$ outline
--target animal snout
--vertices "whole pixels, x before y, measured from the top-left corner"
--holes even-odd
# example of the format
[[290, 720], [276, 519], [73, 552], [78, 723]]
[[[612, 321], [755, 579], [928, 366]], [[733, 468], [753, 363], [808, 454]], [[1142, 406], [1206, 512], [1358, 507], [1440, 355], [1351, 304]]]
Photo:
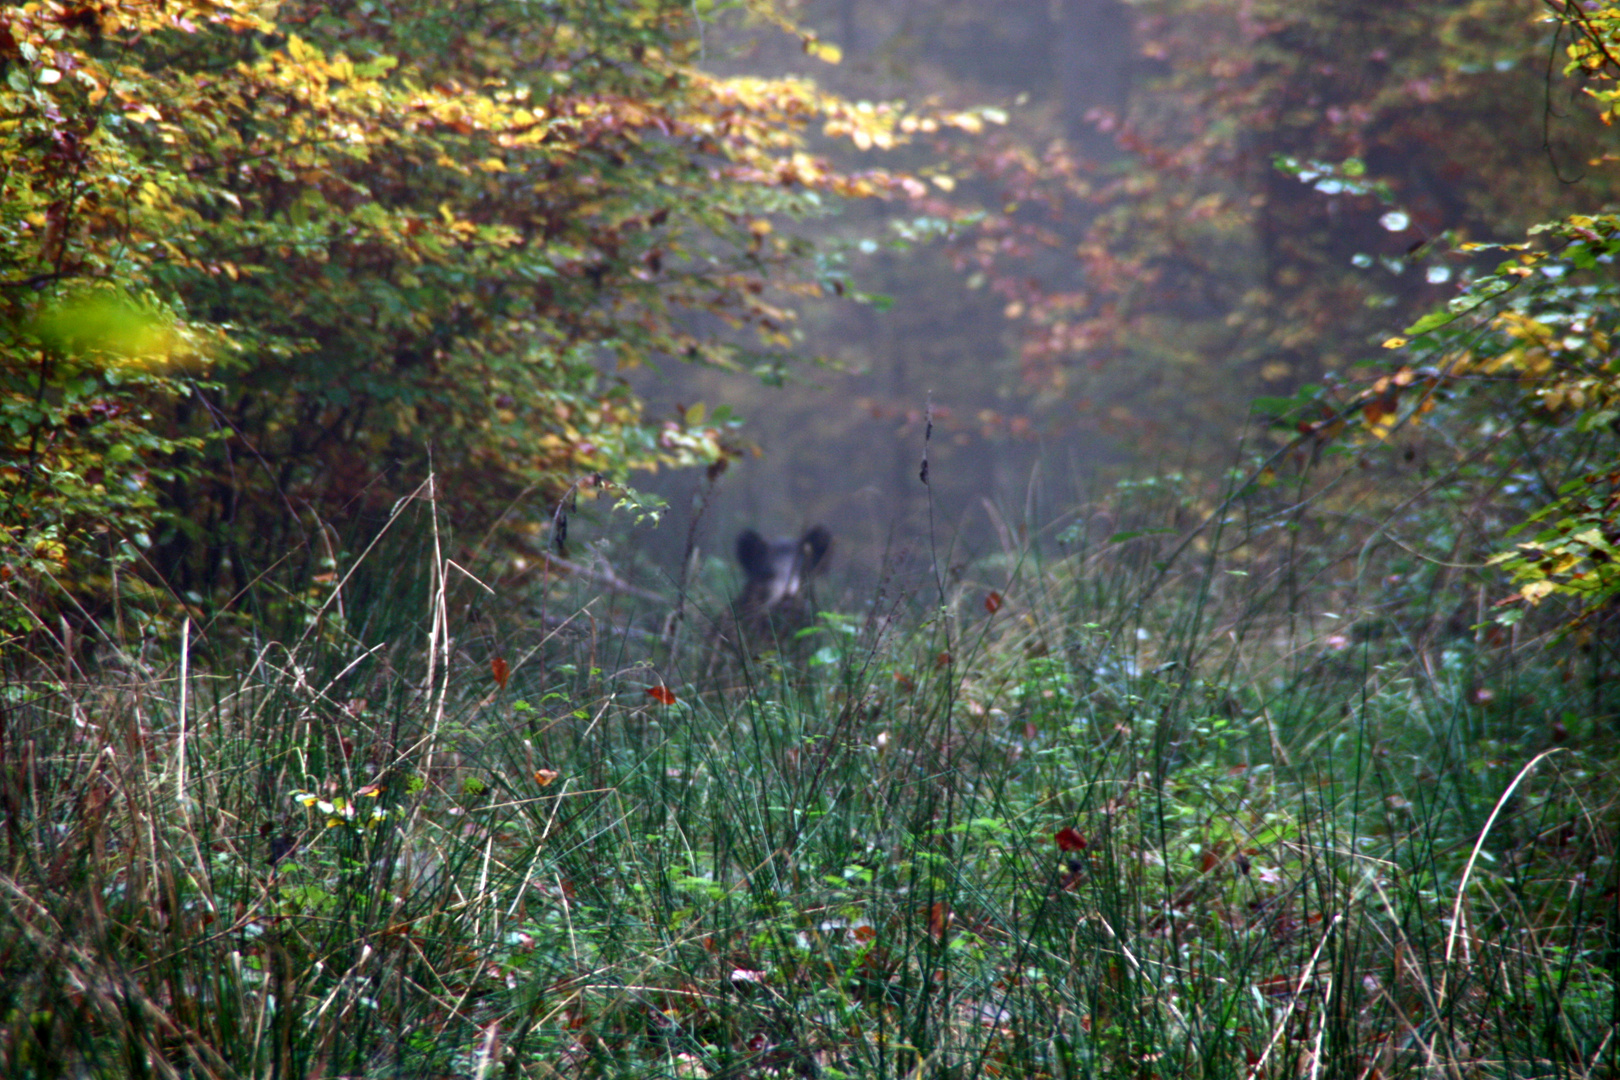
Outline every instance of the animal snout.
[[806, 593], [813, 578], [825, 567], [832, 544], [831, 533], [821, 525], [808, 529], [799, 539], [785, 537], [768, 540], [753, 530], [746, 530], [737, 538], [736, 557], [748, 579], [737, 606], [743, 611], [752, 614], [764, 614], [795, 603]]

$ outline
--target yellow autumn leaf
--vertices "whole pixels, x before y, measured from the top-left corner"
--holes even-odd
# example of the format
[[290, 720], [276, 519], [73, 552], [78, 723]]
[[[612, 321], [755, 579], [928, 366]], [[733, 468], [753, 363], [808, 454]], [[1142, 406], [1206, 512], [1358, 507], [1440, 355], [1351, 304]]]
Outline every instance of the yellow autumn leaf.
[[1548, 572], [1552, 575], [1563, 575], [1579, 564], [1581, 560], [1580, 556], [1572, 552], [1563, 552], [1553, 560], [1553, 563]]
[[805, 43], [805, 52], [830, 65], [840, 64], [842, 59], [842, 50], [837, 44], [816, 40], [810, 40]]
[[1531, 604], [1536, 604], [1542, 599], [1556, 591], [1557, 586], [1554, 582], [1542, 580], [1528, 584], [1521, 588], [1520, 595]]

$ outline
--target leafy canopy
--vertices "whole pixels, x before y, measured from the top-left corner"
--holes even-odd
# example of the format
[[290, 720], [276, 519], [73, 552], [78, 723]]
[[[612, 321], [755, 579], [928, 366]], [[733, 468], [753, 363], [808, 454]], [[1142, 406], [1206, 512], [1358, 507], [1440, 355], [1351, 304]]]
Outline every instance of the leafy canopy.
[[[838, 200], [915, 192], [917, 180], [883, 169], [835, 169], [811, 141], [829, 137], [882, 148], [905, 143], [920, 115], [903, 107], [848, 103], [801, 79], [720, 78], [701, 70], [693, 6], [677, 2], [343, 3], [249, 0], [40, 0], [0, 11], [0, 419], [7, 442], [0, 484], [7, 573], [90, 579], [109, 554], [143, 555], [182, 586], [205, 591], [301, 544], [314, 526], [385, 513], [433, 467], [460, 523], [478, 529], [505, 518], [517, 537], [543, 530], [548, 502], [584, 475], [621, 481], [634, 470], [722, 462], [732, 447], [727, 413], [694, 408], [663, 422], [647, 416], [622, 373], [678, 360], [779, 377], [797, 345], [793, 299], [843, 287], [836, 268], [779, 223], [825, 213]], [[971, 113], [926, 118], [930, 127], [978, 125]], [[806, 50], [832, 60], [837, 54], [805, 35]]]

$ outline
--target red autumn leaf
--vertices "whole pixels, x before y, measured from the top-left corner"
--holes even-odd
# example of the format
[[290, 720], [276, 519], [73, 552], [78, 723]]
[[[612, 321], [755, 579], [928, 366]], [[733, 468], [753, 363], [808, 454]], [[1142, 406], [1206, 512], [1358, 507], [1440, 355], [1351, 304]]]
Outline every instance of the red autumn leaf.
[[1084, 837], [1074, 827], [1065, 827], [1055, 834], [1055, 839], [1061, 851], [1068, 852], [1075, 852], [1083, 850], [1088, 846]]
[[941, 651], [936, 657], [935, 664], [936, 668], [941, 669], [948, 667], [952, 662], [952, 655], [947, 651]]
[[676, 695], [666, 687], [661, 685], [647, 688], [647, 695], [662, 704], [667, 706], [675, 704], [678, 699]]
[[986, 596], [984, 602], [985, 609], [988, 613], [993, 614], [999, 611], [1003, 604], [1003, 597], [999, 592], [991, 591]]
[[1202, 853], [1201, 860], [1201, 872], [1208, 873], [1220, 863], [1220, 858], [1214, 851], [1206, 850]]
[[497, 656], [491, 660], [491, 668], [492, 674], [499, 688], [505, 689], [509, 680], [510, 670], [508, 663], [503, 657]]

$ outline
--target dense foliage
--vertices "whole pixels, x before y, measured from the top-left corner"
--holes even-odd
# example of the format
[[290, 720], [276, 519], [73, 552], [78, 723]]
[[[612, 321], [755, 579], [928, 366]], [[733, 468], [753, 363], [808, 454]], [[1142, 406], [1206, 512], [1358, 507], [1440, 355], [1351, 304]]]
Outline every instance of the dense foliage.
[[[1612, 624], [1612, 603], [1620, 591], [1620, 364], [1615, 357], [1614, 336], [1620, 329], [1620, 296], [1614, 285], [1615, 258], [1620, 252], [1620, 221], [1612, 211], [1612, 159], [1599, 136], [1570, 151], [1588, 182], [1575, 188], [1584, 198], [1559, 200], [1560, 216], [1534, 223], [1521, 243], [1485, 243], [1456, 232], [1445, 237], [1454, 260], [1491, 260], [1462, 270], [1456, 296], [1381, 343], [1396, 361], [1365, 363], [1352, 384], [1326, 392], [1309, 386], [1301, 395], [1313, 409], [1296, 428], [1317, 453], [1347, 434], [1353, 446], [1426, 437], [1448, 443], [1457, 459], [1478, 462], [1469, 472], [1488, 481], [1500, 501], [1514, 509], [1486, 542], [1505, 548], [1488, 561], [1510, 571], [1515, 588], [1508, 600], [1532, 606], [1553, 595], [1569, 600], [1589, 642], [1595, 619]], [[1613, 122], [1614, 90], [1620, 67], [1613, 50], [1620, 9], [1612, 5], [1550, 5], [1539, 23], [1567, 47], [1563, 72], [1580, 90], [1576, 108], [1592, 106], [1604, 126]], [[1388, 207], [1385, 219], [1412, 220], [1390, 185], [1366, 182], [1364, 163], [1354, 158], [1343, 168], [1287, 162], [1285, 171], [1317, 186], [1375, 195]], [[1430, 281], [1450, 280], [1450, 267], [1438, 262], [1428, 271]], [[1521, 605], [1503, 611], [1502, 622], [1517, 623], [1527, 610]]]
[[[1384, 337], [1451, 292], [1462, 268], [1444, 262], [1441, 238], [1506, 241], [1565, 204], [1570, 195], [1558, 170], [1582, 174], [1581, 198], [1600, 202], [1613, 187], [1606, 174], [1582, 167], [1598, 136], [1591, 118], [1545, 100], [1548, 27], [1535, 11], [1505, 0], [1424, 13], [1399, 4], [1163, 3], [1134, 4], [1136, 83], [1126, 102], [1090, 111], [1088, 124], [1111, 137], [1113, 156], [1098, 155], [1096, 140], [1037, 144], [1016, 130], [973, 160], [977, 174], [1000, 179], [1007, 195], [985, 222], [991, 239], [962, 247], [961, 264], [1005, 297], [1009, 317], [1030, 327], [1021, 353], [1028, 381], [1048, 391], [1081, 381], [1087, 367], [1116, 368], [1128, 405], [1144, 422], [1175, 430], [1182, 416], [1216, 408], [1240, 419], [1246, 386], [1294, 387], [1365, 360]], [[1358, 164], [1361, 183], [1278, 169], [1278, 162]], [[1019, 264], [1044, 251], [1046, 273], [1032, 279]]]
[[[1030, 409], [1002, 431], [1064, 438], [1089, 425], [1130, 443], [1143, 455], [1219, 476], [1259, 393], [1262, 419], [1278, 421], [1255, 461], [1257, 476], [1274, 480], [1277, 448], [1339, 490], [1340, 508], [1368, 500], [1410, 505], [1402, 470], [1469, 498], [1407, 522], [1409, 538], [1442, 537], [1431, 557], [1477, 564], [1496, 551], [1526, 601], [1563, 593], [1591, 612], [1613, 595], [1615, 396], [1612, 209], [1617, 190], [1612, 147], [1615, 6], [1490, 0], [1423, 11], [1404, 4], [1144, 1], [1124, 6], [1132, 29], [1106, 48], [1082, 45], [1078, 28], [1108, 26], [1110, 3], [1009, 4], [996, 12], [947, 2], [926, 26], [866, 3], [812, 4], [824, 27], [857, 26], [865, 37], [868, 78], [904, 61], [930, 87], [950, 86], [940, 54], [975, 81], [962, 93], [1019, 93], [1008, 127], [954, 151], [962, 183], [954, 209], [937, 192], [930, 209], [944, 219], [974, 199], [983, 209], [956, 230], [949, 254], [970, 288], [992, 297], [1017, 338], [984, 332], [962, 350], [1013, 353]], [[1024, 69], [995, 61], [998, 48], [1030, 57]], [[1500, 575], [1490, 584], [1494, 601], [1511, 592]]]
[[[0, 473], [8, 574], [53, 573], [84, 583], [111, 554], [141, 549], [180, 588], [208, 591], [305, 544], [319, 525], [378, 519], [433, 468], [452, 514], [473, 532], [510, 514], [519, 533], [542, 529], [553, 499], [583, 477], [721, 460], [728, 451], [727, 419], [696, 408], [666, 421], [646, 416], [619, 373], [657, 361], [695, 362], [779, 377], [795, 346], [792, 298], [842, 286], [836, 269], [771, 221], [824, 212], [830, 200], [914, 190], [917, 181], [881, 170], [841, 173], [806, 148], [807, 129], [887, 147], [905, 140], [900, 110], [843, 103], [799, 79], [713, 78], [694, 65], [703, 47], [692, 6], [676, 3], [365, 4], [42, 0], [0, 12], [0, 291], [6, 466]], [[927, 119], [930, 126], [978, 123], [961, 115]], [[804, 48], [833, 60], [837, 53], [805, 36]]]

